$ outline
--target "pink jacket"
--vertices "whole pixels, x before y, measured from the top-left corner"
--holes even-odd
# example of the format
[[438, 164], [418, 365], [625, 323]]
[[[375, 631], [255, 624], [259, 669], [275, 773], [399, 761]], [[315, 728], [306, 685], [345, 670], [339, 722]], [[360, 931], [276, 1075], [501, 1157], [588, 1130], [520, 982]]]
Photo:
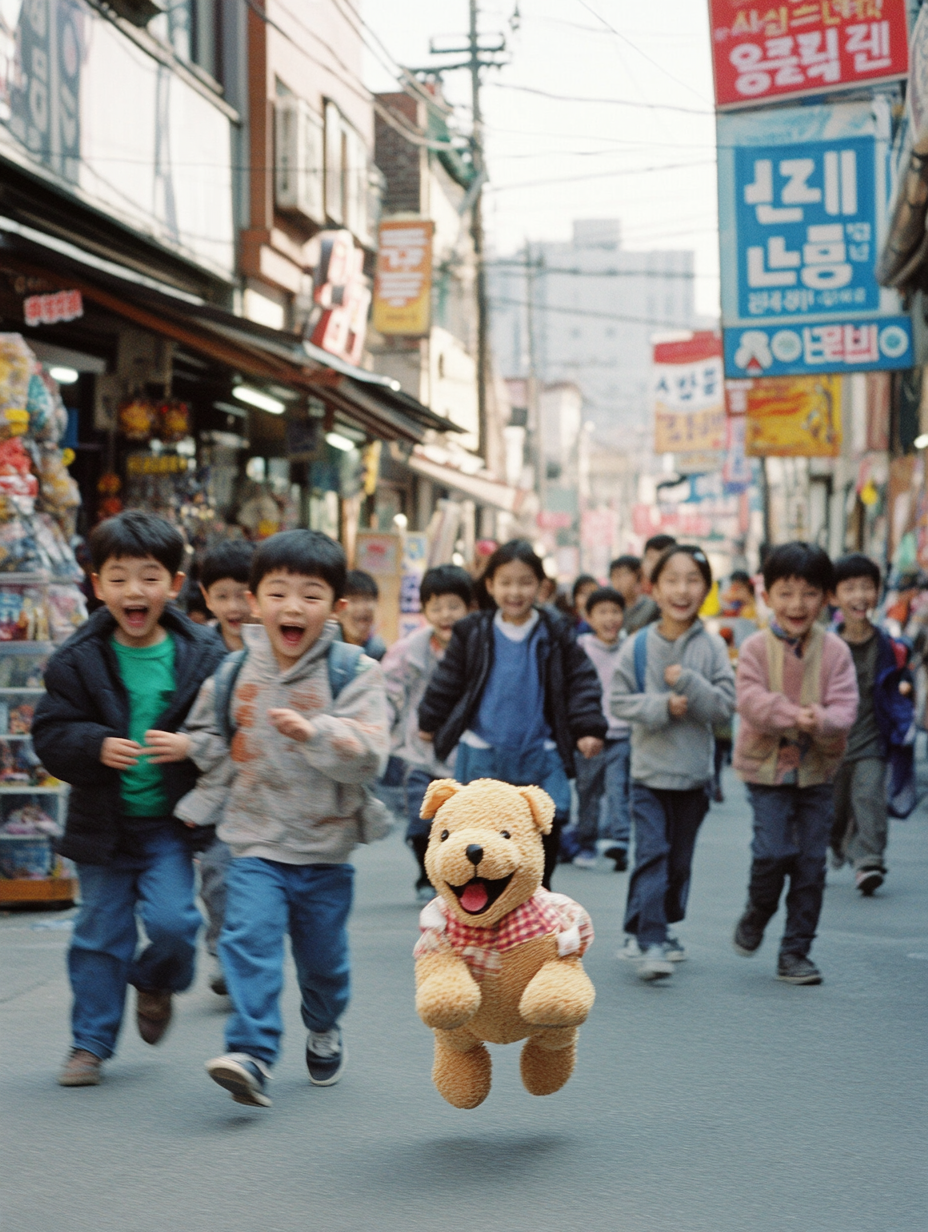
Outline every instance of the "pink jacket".
[[[856, 718], [859, 698], [852, 656], [843, 639], [814, 625], [800, 659], [789, 645], [766, 630], [750, 636], [740, 648], [737, 676], [737, 709], [741, 719], [732, 763], [744, 781], [772, 785], [782, 783], [785, 775], [794, 770], [800, 787], [830, 782], [844, 753], [848, 733]], [[800, 733], [795, 725], [801, 706], [813, 705], [817, 720], [812, 734]]]

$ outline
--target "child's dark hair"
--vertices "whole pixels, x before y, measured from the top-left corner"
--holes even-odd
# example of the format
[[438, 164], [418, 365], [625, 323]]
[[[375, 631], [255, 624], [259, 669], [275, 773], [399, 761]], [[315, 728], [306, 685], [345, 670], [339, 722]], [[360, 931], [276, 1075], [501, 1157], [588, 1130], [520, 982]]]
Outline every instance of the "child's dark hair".
[[754, 584], [752, 578], [746, 571], [740, 570], [735, 570], [730, 576], [730, 584], [740, 584], [746, 587], [754, 594]]
[[363, 597], [375, 600], [379, 599], [379, 589], [373, 576], [362, 570], [355, 569], [348, 571], [346, 577], [344, 595], [348, 597]]
[[423, 608], [431, 598], [449, 594], [459, 597], [469, 608], [473, 599], [473, 585], [469, 575], [462, 567], [446, 564], [427, 569], [420, 586], [420, 598]]
[[676, 541], [672, 536], [665, 534], [658, 534], [648, 539], [644, 546], [644, 552], [653, 551], [664, 553], [670, 547], [676, 545]]
[[542, 560], [537, 554], [529, 541], [522, 539], [514, 539], [502, 545], [494, 551], [488, 560], [483, 576], [487, 579], [491, 579], [499, 568], [514, 561], [518, 561], [526, 565], [532, 570], [539, 582], [543, 581], [546, 576]]
[[656, 584], [662, 571], [674, 556], [680, 554], [686, 554], [691, 558], [698, 569], [705, 583], [707, 590], [711, 590], [713, 579], [711, 566], [703, 550], [696, 545], [678, 544], [674, 542], [662, 552], [655, 564], [650, 579], [652, 586]]
[[603, 603], [610, 603], [618, 605], [624, 613], [625, 605], [624, 597], [618, 591], [610, 587], [599, 587], [588, 596], [585, 605], [587, 616], [591, 614], [596, 605]]
[[870, 558], [860, 553], [850, 553], [839, 558], [834, 564], [834, 586], [848, 580], [864, 577], [871, 579], [879, 592], [881, 585], [882, 578], [879, 566]]
[[152, 557], [165, 567], [173, 577], [181, 567], [185, 551], [185, 542], [179, 530], [161, 517], [136, 510], [128, 510], [103, 521], [91, 532], [89, 542], [93, 571], [98, 574], [109, 559], [141, 558]]
[[270, 573], [281, 572], [322, 579], [333, 589], [335, 599], [341, 598], [345, 591], [347, 564], [343, 547], [323, 532], [305, 529], [296, 529], [276, 534], [260, 543], [252, 559], [249, 580], [249, 589], [256, 594], [262, 579]]
[[241, 584], [248, 584], [250, 571], [255, 549], [255, 545], [246, 540], [229, 540], [215, 545], [205, 553], [199, 569], [199, 582], [207, 592], [213, 584], [225, 579], [230, 579]]
[[178, 598], [178, 605], [186, 612], [188, 616], [194, 613], [198, 613], [209, 619], [213, 617], [208, 608], [199, 584], [191, 582], [188, 578]]
[[772, 548], [764, 559], [763, 568], [764, 585], [767, 591], [779, 580], [798, 578], [827, 594], [834, 589], [834, 568], [828, 555], [820, 546], [802, 541], [793, 541]]
[[618, 557], [611, 562], [609, 568], [610, 576], [613, 571], [621, 569], [625, 569], [635, 574], [636, 577], [640, 578], [642, 573], [642, 567], [641, 558], [629, 554]]
[[597, 579], [591, 575], [580, 574], [574, 583], [572, 589], [572, 598], [575, 605], [576, 605], [578, 593], [583, 587], [592, 583], [594, 586], [598, 586]]

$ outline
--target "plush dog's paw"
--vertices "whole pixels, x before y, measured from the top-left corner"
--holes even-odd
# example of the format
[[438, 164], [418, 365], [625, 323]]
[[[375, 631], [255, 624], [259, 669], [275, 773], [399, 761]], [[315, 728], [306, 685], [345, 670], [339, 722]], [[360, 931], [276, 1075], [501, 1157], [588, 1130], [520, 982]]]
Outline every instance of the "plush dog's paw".
[[520, 1016], [531, 1025], [542, 1027], [577, 1027], [586, 1020], [595, 999], [594, 987], [578, 961], [555, 960], [544, 964], [524, 990], [519, 1007]]
[[434, 1029], [453, 1030], [466, 1024], [476, 1013], [480, 1005], [481, 996], [479, 986], [466, 971], [463, 978], [457, 973], [435, 973], [420, 984], [416, 996], [416, 1011], [425, 1025]]

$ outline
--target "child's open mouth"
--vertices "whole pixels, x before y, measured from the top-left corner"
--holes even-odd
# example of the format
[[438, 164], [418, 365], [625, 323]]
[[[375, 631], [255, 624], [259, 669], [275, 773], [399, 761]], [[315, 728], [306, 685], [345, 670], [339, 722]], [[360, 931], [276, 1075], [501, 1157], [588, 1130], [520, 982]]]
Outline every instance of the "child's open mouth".
[[479, 914], [485, 911], [497, 901], [512, 880], [514, 873], [510, 873], [506, 877], [494, 880], [476, 877], [461, 886], [448, 885], [457, 897], [463, 909], [470, 914]]
[[123, 617], [128, 628], [134, 631], [139, 631], [143, 629], [146, 623], [148, 614], [148, 610], [147, 606], [142, 605], [124, 606], [123, 611]]
[[294, 648], [298, 647], [305, 633], [305, 628], [301, 626], [291, 625], [281, 625], [279, 628], [281, 639], [284, 645], [289, 648]]

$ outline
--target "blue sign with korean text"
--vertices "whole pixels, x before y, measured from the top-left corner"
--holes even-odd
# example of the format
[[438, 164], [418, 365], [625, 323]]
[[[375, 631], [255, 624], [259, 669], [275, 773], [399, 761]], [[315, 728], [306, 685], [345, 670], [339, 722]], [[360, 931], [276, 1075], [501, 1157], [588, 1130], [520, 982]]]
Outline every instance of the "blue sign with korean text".
[[878, 285], [873, 271], [887, 220], [888, 190], [889, 110], [884, 98], [867, 102], [791, 108], [718, 117], [722, 309], [726, 376], [730, 378], [905, 368], [913, 363], [911, 326], [895, 291]]

